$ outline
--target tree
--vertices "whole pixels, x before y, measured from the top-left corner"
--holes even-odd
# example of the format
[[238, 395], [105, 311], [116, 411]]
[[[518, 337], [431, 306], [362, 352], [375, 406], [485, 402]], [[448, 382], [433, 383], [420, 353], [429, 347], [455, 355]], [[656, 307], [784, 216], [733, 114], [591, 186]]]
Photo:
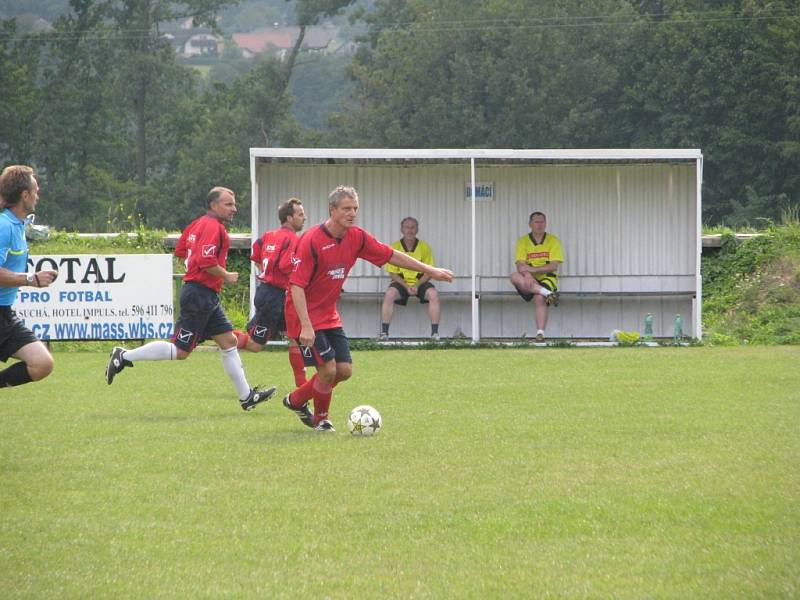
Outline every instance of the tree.
[[[174, 53], [167, 41], [158, 34], [160, 24], [171, 20], [191, 18], [195, 23], [213, 26], [216, 12], [227, 5], [233, 4], [239, 0], [107, 0], [101, 3], [107, 11], [113, 27], [123, 41], [126, 60], [120, 63], [123, 95], [131, 100], [135, 124], [136, 154], [136, 182], [143, 188], [148, 184], [148, 141], [147, 137], [148, 117], [154, 104], [151, 96], [166, 91], [169, 82], [176, 74]], [[137, 205], [137, 213], [142, 220], [146, 220], [145, 198], [141, 197]]]
[[357, 146], [442, 147], [699, 147], [705, 154], [704, 218], [715, 223], [731, 217], [733, 223], [760, 217], [775, 218], [783, 205], [800, 202], [798, 162], [800, 27], [797, 0], [761, 2], [745, 1], [648, 0], [533, 3], [516, 0], [377, 0], [363, 48], [351, 69], [356, 86], [350, 106], [336, 117], [336, 137]]
[[4, 116], [0, 120], [0, 161], [5, 162], [22, 163], [27, 162], [31, 154], [31, 130], [29, 125], [33, 122], [38, 111], [36, 92], [37, 60], [40, 46], [18, 38], [15, 20], [0, 21], [0, 115]]

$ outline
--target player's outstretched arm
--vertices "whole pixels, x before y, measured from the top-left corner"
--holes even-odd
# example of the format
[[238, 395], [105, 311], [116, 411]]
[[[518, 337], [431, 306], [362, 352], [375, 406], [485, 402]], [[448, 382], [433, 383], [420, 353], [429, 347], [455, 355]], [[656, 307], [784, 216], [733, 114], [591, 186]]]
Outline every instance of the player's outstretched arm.
[[453, 279], [453, 272], [447, 269], [432, 267], [413, 258], [401, 252], [394, 251], [391, 258], [388, 262], [393, 265], [408, 269], [414, 270], [428, 275], [433, 280], [451, 282]]

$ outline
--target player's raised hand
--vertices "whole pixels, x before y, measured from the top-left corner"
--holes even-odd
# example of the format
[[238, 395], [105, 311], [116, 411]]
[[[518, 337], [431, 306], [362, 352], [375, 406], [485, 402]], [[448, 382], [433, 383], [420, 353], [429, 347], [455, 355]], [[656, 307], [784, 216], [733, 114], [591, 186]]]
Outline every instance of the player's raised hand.
[[430, 273], [430, 277], [435, 280], [439, 281], [452, 282], [454, 277], [453, 272], [447, 269], [439, 268], [432, 268]]

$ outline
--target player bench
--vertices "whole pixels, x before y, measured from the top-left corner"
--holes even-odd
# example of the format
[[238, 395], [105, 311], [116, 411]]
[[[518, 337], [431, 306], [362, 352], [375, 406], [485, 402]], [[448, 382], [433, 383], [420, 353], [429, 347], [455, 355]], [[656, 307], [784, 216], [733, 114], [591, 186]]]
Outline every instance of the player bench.
[[[664, 277], [642, 276], [568, 276], [559, 278], [559, 294], [561, 298], [677, 297], [692, 297], [696, 295], [693, 276], [685, 275], [677, 275]], [[382, 297], [391, 281], [385, 276], [362, 275], [348, 277], [342, 295], [353, 299]], [[486, 276], [476, 276], [476, 299], [487, 298], [500, 298], [519, 295], [512, 287], [508, 277]], [[434, 282], [441, 298], [468, 299], [472, 298], [471, 277], [456, 277], [452, 284]]]

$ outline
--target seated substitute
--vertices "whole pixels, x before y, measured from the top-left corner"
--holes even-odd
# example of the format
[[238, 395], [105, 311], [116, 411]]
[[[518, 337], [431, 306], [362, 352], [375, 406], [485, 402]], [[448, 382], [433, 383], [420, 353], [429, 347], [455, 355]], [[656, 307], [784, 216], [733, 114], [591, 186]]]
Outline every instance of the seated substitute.
[[542, 212], [534, 211], [529, 218], [530, 233], [519, 238], [516, 245], [515, 259], [516, 271], [509, 276], [519, 295], [528, 303], [535, 298], [535, 318], [537, 327], [536, 342], [543, 342], [545, 338], [545, 329], [547, 322], [549, 306], [557, 306], [559, 299], [557, 287], [559, 266], [564, 260], [561, 242], [555, 235], [546, 232], [546, 217]]
[[[389, 336], [389, 328], [394, 310], [394, 303], [405, 307], [410, 296], [416, 296], [422, 304], [428, 304], [428, 311], [431, 322], [431, 338], [434, 342], [439, 340], [440, 303], [437, 290], [430, 281], [430, 275], [388, 264], [387, 270], [392, 280], [384, 296], [381, 311], [382, 327], [379, 340], [384, 342]], [[412, 217], [406, 217], [401, 222], [401, 231], [403, 238], [391, 244], [391, 248], [404, 253], [427, 265], [435, 266], [432, 250], [429, 244], [417, 238], [418, 228], [418, 221]]]

